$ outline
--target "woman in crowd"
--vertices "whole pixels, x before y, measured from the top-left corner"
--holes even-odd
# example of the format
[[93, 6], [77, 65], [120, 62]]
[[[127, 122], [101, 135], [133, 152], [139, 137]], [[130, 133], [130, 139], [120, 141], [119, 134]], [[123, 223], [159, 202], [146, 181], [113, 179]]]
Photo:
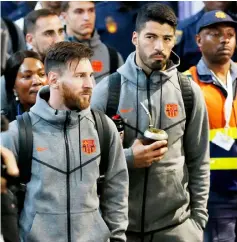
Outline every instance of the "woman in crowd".
[[4, 112], [7, 118], [11, 121], [15, 120], [17, 115], [19, 115], [28, 110], [34, 105], [36, 101], [36, 97], [38, 92], [41, 87], [47, 84], [47, 81], [44, 69], [44, 65], [41, 60], [39, 55], [32, 51], [19, 51], [15, 53], [8, 59], [5, 72], [4, 74], [5, 78], [5, 84], [8, 104], [7, 108]]

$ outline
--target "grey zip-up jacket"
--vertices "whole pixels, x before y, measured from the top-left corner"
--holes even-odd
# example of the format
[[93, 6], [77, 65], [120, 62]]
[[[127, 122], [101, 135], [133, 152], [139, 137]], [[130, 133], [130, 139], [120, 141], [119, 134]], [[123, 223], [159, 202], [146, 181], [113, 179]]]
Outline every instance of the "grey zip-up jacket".
[[[179, 63], [179, 57], [172, 53], [173, 61], [170, 62], [167, 70], [163, 71], [154, 71], [148, 78], [145, 74], [142, 69], [135, 64], [135, 52], [130, 54], [125, 63], [118, 71], [121, 75], [121, 90], [118, 111], [125, 122], [124, 149], [129, 170], [129, 223], [128, 230], [136, 232], [148, 232], [166, 228], [173, 225], [182, 223], [186, 219], [191, 216], [196, 222], [199, 228], [204, 228], [208, 217], [206, 208], [209, 189], [209, 178], [210, 174], [209, 167], [208, 121], [207, 113], [203, 96], [199, 87], [195, 82], [191, 83], [194, 99], [194, 104], [189, 125], [185, 131], [185, 121], [186, 115], [180, 87], [178, 80], [176, 66], [174, 62]], [[149, 122], [148, 116], [140, 103], [143, 103], [151, 113], [152, 119], [154, 123], [154, 127], [166, 130], [169, 136], [168, 141], [168, 151], [160, 162], [153, 163], [149, 169], [135, 169], [133, 165], [133, 155], [131, 147], [136, 138], [143, 138], [144, 131], [148, 128]], [[98, 84], [94, 89], [92, 97], [92, 107], [101, 110], [105, 113], [108, 99], [108, 76]]]
[[[110, 59], [109, 52], [107, 46], [103, 43], [101, 42], [100, 37], [97, 31], [95, 30], [93, 35], [91, 39], [87, 40], [79, 40], [73, 36], [72, 37], [68, 36], [67, 40], [71, 42], [79, 42], [84, 44], [90, 47], [93, 51], [93, 55], [91, 59], [92, 65], [95, 73], [94, 74], [96, 82], [97, 83], [105, 77], [112, 73], [110, 73]], [[123, 59], [120, 53], [118, 52], [117, 51], [118, 59], [118, 67], [122, 66], [124, 63]]]
[[[110, 142], [109, 153], [109, 164], [107, 172], [105, 175], [104, 192], [100, 200], [101, 202], [100, 206], [101, 212], [99, 210], [99, 199], [97, 195], [97, 178], [99, 177], [100, 149], [99, 139], [92, 114], [89, 108], [79, 112], [73, 111], [62, 111], [52, 109], [45, 100], [40, 97], [43, 95], [49, 95], [49, 87], [45, 86], [38, 93], [36, 104], [31, 108], [30, 112], [33, 128], [33, 147], [32, 176], [30, 181], [27, 185], [27, 191], [23, 210], [20, 216], [20, 233], [21, 241], [27, 241], [32, 242], [39, 241], [50, 242], [54, 241], [61, 242], [99, 242], [114, 241], [126, 241], [125, 233], [128, 223], [127, 211], [128, 213], [128, 173], [124, 154], [119, 135], [113, 122], [108, 117], [109, 127], [108, 132], [112, 133]], [[2, 135], [2, 144], [14, 152], [17, 161], [19, 151], [17, 122], [13, 121], [10, 125], [9, 131]]]

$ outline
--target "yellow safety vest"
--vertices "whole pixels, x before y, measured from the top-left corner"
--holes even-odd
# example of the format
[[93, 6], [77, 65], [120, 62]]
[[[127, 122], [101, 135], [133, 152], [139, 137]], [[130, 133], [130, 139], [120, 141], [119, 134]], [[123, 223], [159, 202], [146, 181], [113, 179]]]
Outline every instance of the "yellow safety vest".
[[[233, 170], [237, 169], [237, 157], [226, 157], [222, 158], [211, 158], [211, 160], [210, 164], [211, 170]], [[230, 137], [234, 139], [237, 139], [237, 128], [233, 127], [234, 128], [229, 128], [226, 134]], [[225, 133], [226, 132], [223, 128], [221, 129], [214, 129], [210, 130], [209, 137], [210, 142], [212, 141], [215, 136], [217, 132], [221, 132]]]

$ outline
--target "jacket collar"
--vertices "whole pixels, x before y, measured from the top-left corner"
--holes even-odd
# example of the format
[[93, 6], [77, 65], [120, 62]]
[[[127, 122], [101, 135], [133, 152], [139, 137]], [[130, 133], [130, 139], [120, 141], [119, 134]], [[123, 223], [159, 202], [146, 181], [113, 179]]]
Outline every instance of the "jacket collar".
[[[211, 71], [210, 71], [205, 62], [203, 58], [201, 58], [197, 65], [197, 71], [199, 78], [201, 82], [210, 83], [212, 83], [213, 82], [212, 75]], [[237, 79], [237, 64], [231, 60], [230, 68], [230, 72], [233, 82]]]

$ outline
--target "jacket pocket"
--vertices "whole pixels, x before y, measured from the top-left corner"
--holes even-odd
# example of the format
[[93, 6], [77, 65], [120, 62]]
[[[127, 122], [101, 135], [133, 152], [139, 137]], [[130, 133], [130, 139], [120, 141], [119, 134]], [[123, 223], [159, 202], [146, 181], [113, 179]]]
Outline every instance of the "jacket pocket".
[[30, 230], [24, 241], [31, 242], [41, 242], [39, 241], [50, 242], [55, 241], [59, 242], [63, 242], [67, 241], [67, 218], [66, 214], [48, 214], [46, 213], [42, 214], [36, 213]]
[[188, 205], [189, 201], [186, 189], [187, 185], [187, 178], [188, 180], [186, 169], [183, 167], [178, 169], [170, 170], [159, 173], [160, 172], [152, 172], [148, 179], [147, 190], [146, 205], [145, 230], [147, 231], [155, 229], [164, 228], [167, 226], [172, 225], [177, 223], [181, 220], [185, 210], [187, 210]]
[[196, 240], [194, 241], [202, 242], [203, 240], [203, 238], [204, 234], [202, 229], [200, 229], [194, 219], [190, 218], [188, 220], [190, 224], [190, 230], [194, 232], [191, 234], [195, 235], [194, 234], [196, 235]]
[[97, 208], [96, 210], [89, 212], [82, 213], [72, 214], [71, 218], [73, 231], [72, 241], [81, 242], [105, 242], [109, 239], [111, 234], [109, 229]]

